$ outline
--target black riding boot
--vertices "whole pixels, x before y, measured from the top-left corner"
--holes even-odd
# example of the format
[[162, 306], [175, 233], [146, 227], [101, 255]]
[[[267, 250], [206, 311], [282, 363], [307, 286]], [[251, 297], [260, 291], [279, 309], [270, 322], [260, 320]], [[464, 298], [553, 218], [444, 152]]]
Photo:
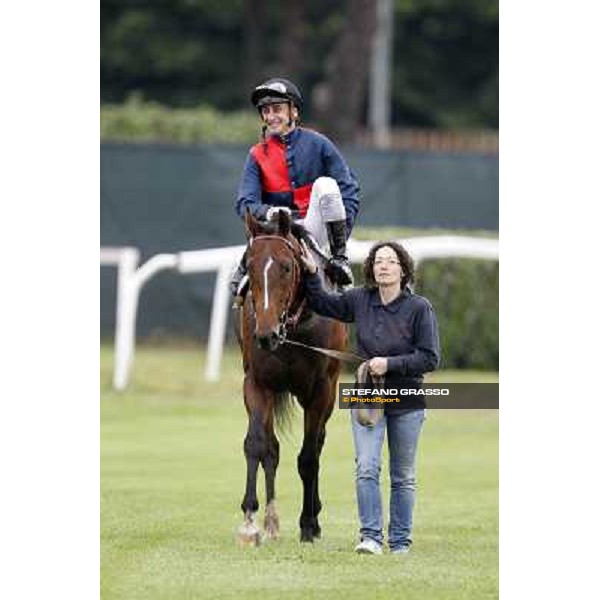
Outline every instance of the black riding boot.
[[248, 288], [248, 284], [246, 260], [246, 251], [245, 251], [236, 270], [232, 276], [230, 283], [230, 289], [231, 293], [234, 298], [234, 307], [238, 307], [242, 305]]
[[331, 278], [339, 287], [343, 287], [353, 285], [353, 277], [346, 254], [346, 226], [344, 220], [326, 223], [327, 232], [332, 256], [327, 265], [327, 273]]

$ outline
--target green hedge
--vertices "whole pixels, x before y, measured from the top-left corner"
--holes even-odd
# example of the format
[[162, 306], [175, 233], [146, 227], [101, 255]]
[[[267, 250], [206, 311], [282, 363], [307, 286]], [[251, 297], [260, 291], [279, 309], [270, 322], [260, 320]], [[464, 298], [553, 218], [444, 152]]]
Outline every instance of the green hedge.
[[417, 271], [416, 291], [429, 299], [435, 309], [438, 320], [442, 353], [442, 368], [499, 370], [499, 267], [497, 262], [466, 259], [441, 259], [422, 262]]
[[191, 144], [196, 143], [227, 143], [246, 144], [255, 142], [260, 132], [260, 126], [257, 113], [249, 111], [223, 113], [209, 106], [186, 109], [172, 109], [154, 102], [146, 102], [138, 95], [131, 95], [125, 104], [114, 105], [106, 104], [101, 106], [101, 140], [106, 141], [154, 141]]

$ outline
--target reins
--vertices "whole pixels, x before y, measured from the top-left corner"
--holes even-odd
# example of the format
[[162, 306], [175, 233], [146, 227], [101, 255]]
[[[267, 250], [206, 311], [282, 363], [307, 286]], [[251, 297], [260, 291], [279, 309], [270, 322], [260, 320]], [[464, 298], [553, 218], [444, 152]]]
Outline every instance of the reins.
[[361, 364], [367, 359], [354, 353], [340, 351], [331, 349], [312, 346], [291, 340], [285, 339], [283, 343], [305, 348], [335, 359], [352, 364]]

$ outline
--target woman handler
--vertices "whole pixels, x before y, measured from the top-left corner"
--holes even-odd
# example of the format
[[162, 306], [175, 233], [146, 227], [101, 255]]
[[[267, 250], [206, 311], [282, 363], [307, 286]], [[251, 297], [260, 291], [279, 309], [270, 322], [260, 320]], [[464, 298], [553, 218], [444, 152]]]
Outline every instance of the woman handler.
[[[414, 264], [406, 249], [394, 242], [380, 242], [373, 246], [364, 264], [365, 286], [338, 293], [327, 293], [322, 288], [316, 264], [305, 245], [303, 260], [306, 271], [305, 286], [308, 302], [316, 313], [343, 321], [356, 323], [358, 352], [369, 359], [368, 367], [370, 375], [385, 378], [384, 387], [421, 387], [424, 373], [437, 369], [440, 355], [436, 318], [431, 304], [424, 298], [411, 292], [407, 284], [413, 280]], [[357, 553], [381, 554], [383, 545], [382, 506], [379, 479], [383, 440], [387, 429], [391, 488], [388, 542], [390, 553], [407, 554], [412, 543], [412, 518], [415, 494], [415, 461], [417, 444], [425, 415], [425, 404], [420, 395], [407, 407], [386, 407], [382, 418], [370, 427], [360, 424], [355, 410], [350, 410], [356, 456], [356, 484], [361, 540], [355, 549]]]

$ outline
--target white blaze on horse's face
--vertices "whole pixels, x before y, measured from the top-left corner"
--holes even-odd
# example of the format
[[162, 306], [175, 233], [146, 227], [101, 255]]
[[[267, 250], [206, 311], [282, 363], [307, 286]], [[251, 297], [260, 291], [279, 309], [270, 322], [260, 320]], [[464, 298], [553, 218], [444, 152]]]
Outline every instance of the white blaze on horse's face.
[[269, 302], [268, 279], [268, 271], [273, 263], [272, 257], [270, 257], [266, 263], [263, 271], [264, 283], [264, 288], [263, 292], [264, 300], [264, 309], [268, 311]]

